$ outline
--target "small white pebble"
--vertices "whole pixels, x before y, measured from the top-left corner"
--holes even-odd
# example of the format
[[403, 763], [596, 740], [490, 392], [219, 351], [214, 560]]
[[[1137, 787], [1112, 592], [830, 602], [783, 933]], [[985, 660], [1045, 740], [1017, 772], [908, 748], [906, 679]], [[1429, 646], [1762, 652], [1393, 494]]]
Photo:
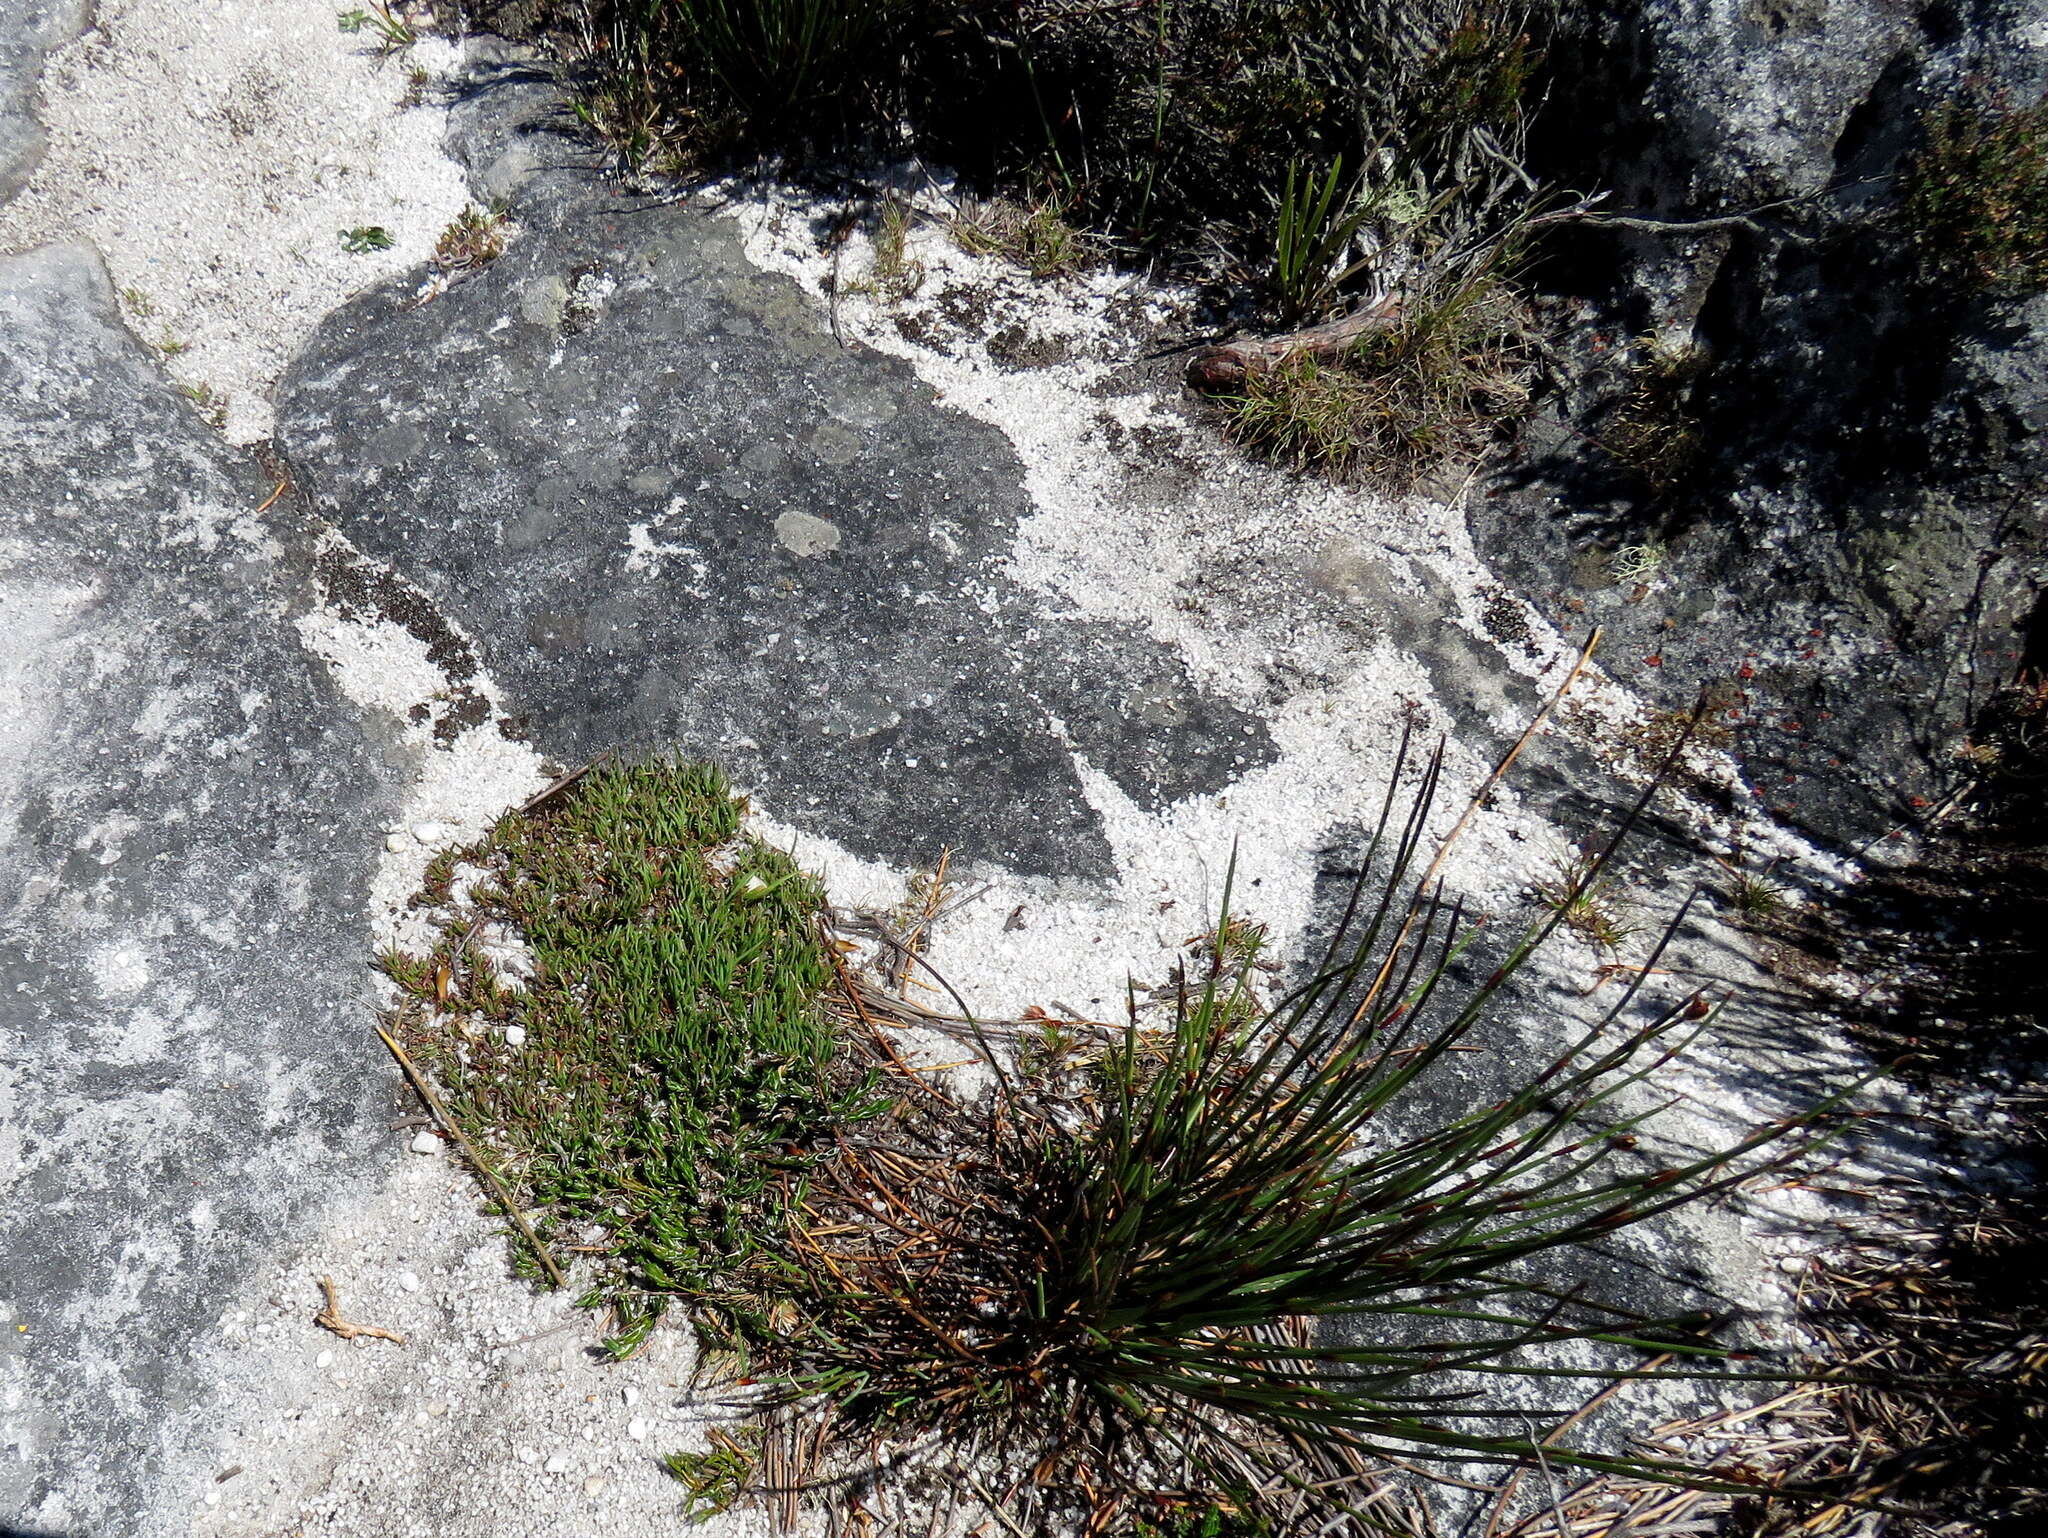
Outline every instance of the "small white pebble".
[[559, 1475], [569, 1472], [571, 1468], [570, 1461], [566, 1455], [561, 1453], [555, 1453], [548, 1458], [543, 1466], [544, 1472], [554, 1475]]
[[438, 1417], [447, 1414], [449, 1407], [446, 1402], [436, 1401], [426, 1406], [426, 1413], [431, 1416]]
[[631, 1407], [637, 1404], [640, 1398], [640, 1390], [636, 1387], [628, 1386], [622, 1389], [623, 1402], [626, 1406]]
[[1805, 1273], [1809, 1268], [1808, 1258], [1795, 1256], [1789, 1256], [1779, 1260], [1778, 1267], [1781, 1272], [1788, 1275], [1799, 1275]]
[[408, 846], [408, 840], [404, 832], [394, 832], [387, 835], [385, 839], [385, 846], [388, 852], [401, 852]]
[[516, 1450], [515, 1456], [519, 1462], [530, 1465], [538, 1461], [539, 1455], [535, 1450], [523, 1447]]
[[316, 1356], [314, 1364], [317, 1369], [325, 1369], [331, 1366], [334, 1360], [334, 1352], [329, 1349], [322, 1349]]
[[221, 1501], [221, 1493], [217, 1490], [208, 1490], [204, 1496], [204, 1503], [209, 1507], [217, 1507]]
[[516, 1025], [509, 1025], [504, 1028], [503, 1039], [508, 1046], [515, 1047], [523, 1046], [527, 1033], [523, 1027]]
[[606, 1488], [608, 1484], [607, 1478], [600, 1474], [593, 1474], [586, 1478], [583, 1484], [583, 1490], [586, 1496], [594, 1497], [600, 1495]]
[[433, 1130], [424, 1128], [417, 1132], [408, 1145], [412, 1153], [425, 1155], [439, 1152], [442, 1146], [441, 1138]]
[[649, 1429], [648, 1422], [643, 1418], [636, 1417], [629, 1422], [627, 1429], [628, 1436], [635, 1441], [645, 1440]]
[[447, 841], [456, 831], [452, 825], [438, 821], [425, 821], [414, 825], [411, 830], [413, 838], [423, 845], [431, 846]]
[[422, 1285], [419, 1277], [413, 1272], [408, 1271], [400, 1273], [397, 1279], [402, 1290], [409, 1292], [418, 1292]]

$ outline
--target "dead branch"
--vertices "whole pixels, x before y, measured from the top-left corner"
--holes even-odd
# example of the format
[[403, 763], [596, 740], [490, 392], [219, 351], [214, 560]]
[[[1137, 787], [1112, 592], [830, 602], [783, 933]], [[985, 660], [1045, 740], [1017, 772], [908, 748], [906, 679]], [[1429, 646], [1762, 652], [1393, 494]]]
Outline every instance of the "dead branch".
[[408, 1081], [426, 1104], [439, 1128], [457, 1142], [474, 1170], [485, 1182], [510, 1220], [530, 1246], [553, 1285], [559, 1288], [567, 1285], [567, 1277], [510, 1192], [449, 1112], [432, 1086], [391, 1034], [379, 1027], [377, 1033], [400, 1067]]
[[1200, 349], [1189, 360], [1185, 376], [1190, 387], [1205, 393], [1225, 393], [1241, 389], [1252, 374], [1264, 371], [1293, 358], [1305, 356], [1320, 364], [1337, 360], [1363, 336], [1398, 325], [1403, 311], [1398, 299], [1389, 297], [1338, 319], [1287, 334], [1263, 338], [1247, 338]]
[[606, 750], [580, 767], [564, 773], [522, 804], [518, 809], [521, 815], [531, 814], [547, 804], [579, 782], [593, 770], [614, 757], [612, 750]]
[[379, 1327], [352, 1322], [344, 1317], [339, 1310], [337, 1287], [331, 1277], [321, 1276], [320, 1282], [326, 1305], [313, 1322], [350, 1341], [359, 1337], [381, 1339], [403, 1346], [406, 1340], [402, 1334]]

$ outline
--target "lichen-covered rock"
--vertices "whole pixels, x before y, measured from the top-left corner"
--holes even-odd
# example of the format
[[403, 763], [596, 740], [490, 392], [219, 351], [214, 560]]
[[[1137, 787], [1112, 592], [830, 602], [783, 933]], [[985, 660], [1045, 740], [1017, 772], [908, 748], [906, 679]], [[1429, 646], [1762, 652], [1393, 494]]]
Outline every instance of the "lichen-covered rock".
[[546, 130], [560, 95], [522, 79], [514, 65], [458, 115], [457, 133], [484, 191], [515, 195], [520, 236], [496, 263], [424, 303], [408, 289], [374, 292], [331, 317], [297, 360], [279, 395], [279, 443], [313, 501], [364, 551], [399, 564], [479, 646], [487, 669], [550, 751], [573, 757], [640, 743], [714, 756], [786, 814], [862, 853], [915, 865], [946, 846], [1026, 873], [1105, 876], [1109, 851], [1078, 779], [1077, 753], [1146, 807], [1224, 786], [1272, 753], [1265, 725], [1200, 688], [1176, 653], [1134, 626], [1053, 618], [1002, 569], [1018, 522], [1030, 509], [1019, 459], [999, 431], [943, 406], [903, 363], [842, 343], [797, 287], [748, 263], [735, 224], [698, 205], [618, 195], [585, 169], [591, 151]]
[[371, 1035], [361, 929], [368, 863], [386, 795], [377, 757], [289, 623], [305, 560], [297, 535], [257, 511], [271, 488], [211, 434], [122, 327], [99, 259], [85, 247], [49, 247], [0, 260], [0, 912], [0, 1529], [116, 1537], [184, 1531], [189, 1513], [161, 1508], [202, 1451], [211, 1389], [198, 1363], [224, 1301], [310, 1207], [343, 1187], [385, 1089]]
[[1642, 211], [1685, 216], [1720, 203], [1753, 203], [1820, 192], [1833, 180], [1832, 155], [1849, 123], [1916, 28], [1916, 8], [1887, 0], [1642, 0], [1638, 3], [1589, 6], [1590, 16], [1568, 42], [1580, 93], [1573, 128], [1593, 141], [1616, 199]]

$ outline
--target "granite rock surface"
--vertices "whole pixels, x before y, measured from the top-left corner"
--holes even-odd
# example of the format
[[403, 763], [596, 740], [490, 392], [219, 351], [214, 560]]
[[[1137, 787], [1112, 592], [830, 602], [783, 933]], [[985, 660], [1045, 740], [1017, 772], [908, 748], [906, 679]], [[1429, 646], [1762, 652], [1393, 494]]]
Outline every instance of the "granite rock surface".
[[90, 9], [87, 0], [0, 0], [0, 204], [8, 200], [26, 183], [42, 151], [45, 136], [33, 109], [45, 54], [77, 33]]
[[625, 196], [572, 169], [589, 151], [547, 130], [552, 93], [530, 96], [513, 71], [472, 117], [502, 141], [471, 150], [482, 190], [519, 193], [519, 240], [486, 270], [425, 301], [410, 287], [386, 287], [336, 313], [302, 352], [280, 390], [278, 444], [316, 509], [368, 554], [404, 566], [440, 610], [478, 640], [486, 667], [550, 753], [577, 762], [603, 750], [663, 744], [719, 759], [808, 826], [867, 856], [928, 864], [942, 847], [1046, 876], [1104, 877], [1109, 855], [1072, 765], [1083, 756], [1148, 807], [1223, 787], [1272, 755], [1267, 726], [1198, 686], [1178, 657], [1135, 624], [1054, 620], [1003, 571], [1011, 536], [1029, 506], [1021, 464], [1000, 431], [941, 405], [901, 362], [843, 343], [793, 283], [750, 266], [735, 226], [703, 206]]
[[125, 1535], [176, 1531], [155, 1496], [205, 1441], [212, 1387], [199, 1367], [224, 1295], [364, 1168], [359, 1155], [392, 1104], [365, 1020], [369, 978], [361, 940], [368, 866], [396, 772], [290, 628], [308, 576], [302, 536], [258, 510], [270, 487], [260, 470], [219, 443], [120, 323], [106, 276], [90, 249], [58, 246], [0, 260], [0, 608], [7, 634], [0, 718], [0, 1396], [0, 1522], [61, 1534]]

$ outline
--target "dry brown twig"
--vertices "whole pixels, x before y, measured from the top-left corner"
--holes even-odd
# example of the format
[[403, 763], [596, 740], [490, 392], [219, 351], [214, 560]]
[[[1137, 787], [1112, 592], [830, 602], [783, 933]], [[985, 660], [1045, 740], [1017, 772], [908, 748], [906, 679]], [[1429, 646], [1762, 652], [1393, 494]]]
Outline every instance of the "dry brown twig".
[[362, 1338], [381, 1339], [403, 1346], [406, 1338], [397, 1332], [348, 1320], [340, 1312], [337, 1287], [332, 1278], [324, 1275], [319, 1279], [326, 1305], [313, 1319], [316, 1324], [347, 1340]]
[[[1639, 1441], [1664, 1456], [1688, 1456], [1704, 1471], [1725, 1474], [1746, 1472], [1756, 1479], [1758, 1496], [1768, 1497], [1776, 1485], [1796, 1483], [1818, 1470], [1833, 1440], [1821, 1431], [1830, 1384], [1807, 1384], [1759, 1403], [1660, 1426]], [[1704, 1538], [1722, 1531], [1733, 1507], [1729, 1496], [1624, 1476], [1600, 1475], [1565, 1493], [1555, 1507], [1533, 1511], [1509, 1528], [1499, 1527], [1513, 1486], [1504, 1487], [1485, 1538]], [[1860, 1514], [1850, 1505], [1837, 1505], [1807, 1519], [1801, 1529], [1824, 1532]], [[1865, 1528], [1842, 1528], [1843, 1538]]]
[[1250, 376], [1302, 355], [1322, 365], [1338, 360], [1368, 332], [1391, 329], [1401, 323], [1402, 307], [1398, 299], [1390, 297], [1334, 320], [1284, 335], [1240, 339], [1200, 349], [1190, 357], [1186, 370], [1187, 384], [1203, 393], [1225, 393], [1241, 390]]
[[531, 814], [553, 800], [579, 782], [593, 770], [610, 761], [615, 755], [609, 749], [584, 764], [557, 777], [548, 785], [524, 802], [518, 809], [521, 815]]
[[472, 1166], [490, 1189], [505, 1213], [531, 1247], [538, 1261], [555, 1287], [567, 1286], [567, 1277], [546, 1245], [532, 1227], [524, 1212], [492, 1168], [455, 1121], [430, 1083], [390, 1033], [378, 1027], [377, 1034], [397, 1062], [408, 1081], [426, 1104], [440, 1130], [455, 1139]]
[[931, 929], [952, 890], [946, 880], [952, 849], [947, 846], [942, 848], [934, 869], [929, 873], [913, 877], [910, 886], [910, 903], [915, 905], [909, 916], [911, 922], [901, 935], [888, 937], [898, 952], [890, 983], [898, 993], [906, 986], [909, 970], [917, 956], [929, 945]]

